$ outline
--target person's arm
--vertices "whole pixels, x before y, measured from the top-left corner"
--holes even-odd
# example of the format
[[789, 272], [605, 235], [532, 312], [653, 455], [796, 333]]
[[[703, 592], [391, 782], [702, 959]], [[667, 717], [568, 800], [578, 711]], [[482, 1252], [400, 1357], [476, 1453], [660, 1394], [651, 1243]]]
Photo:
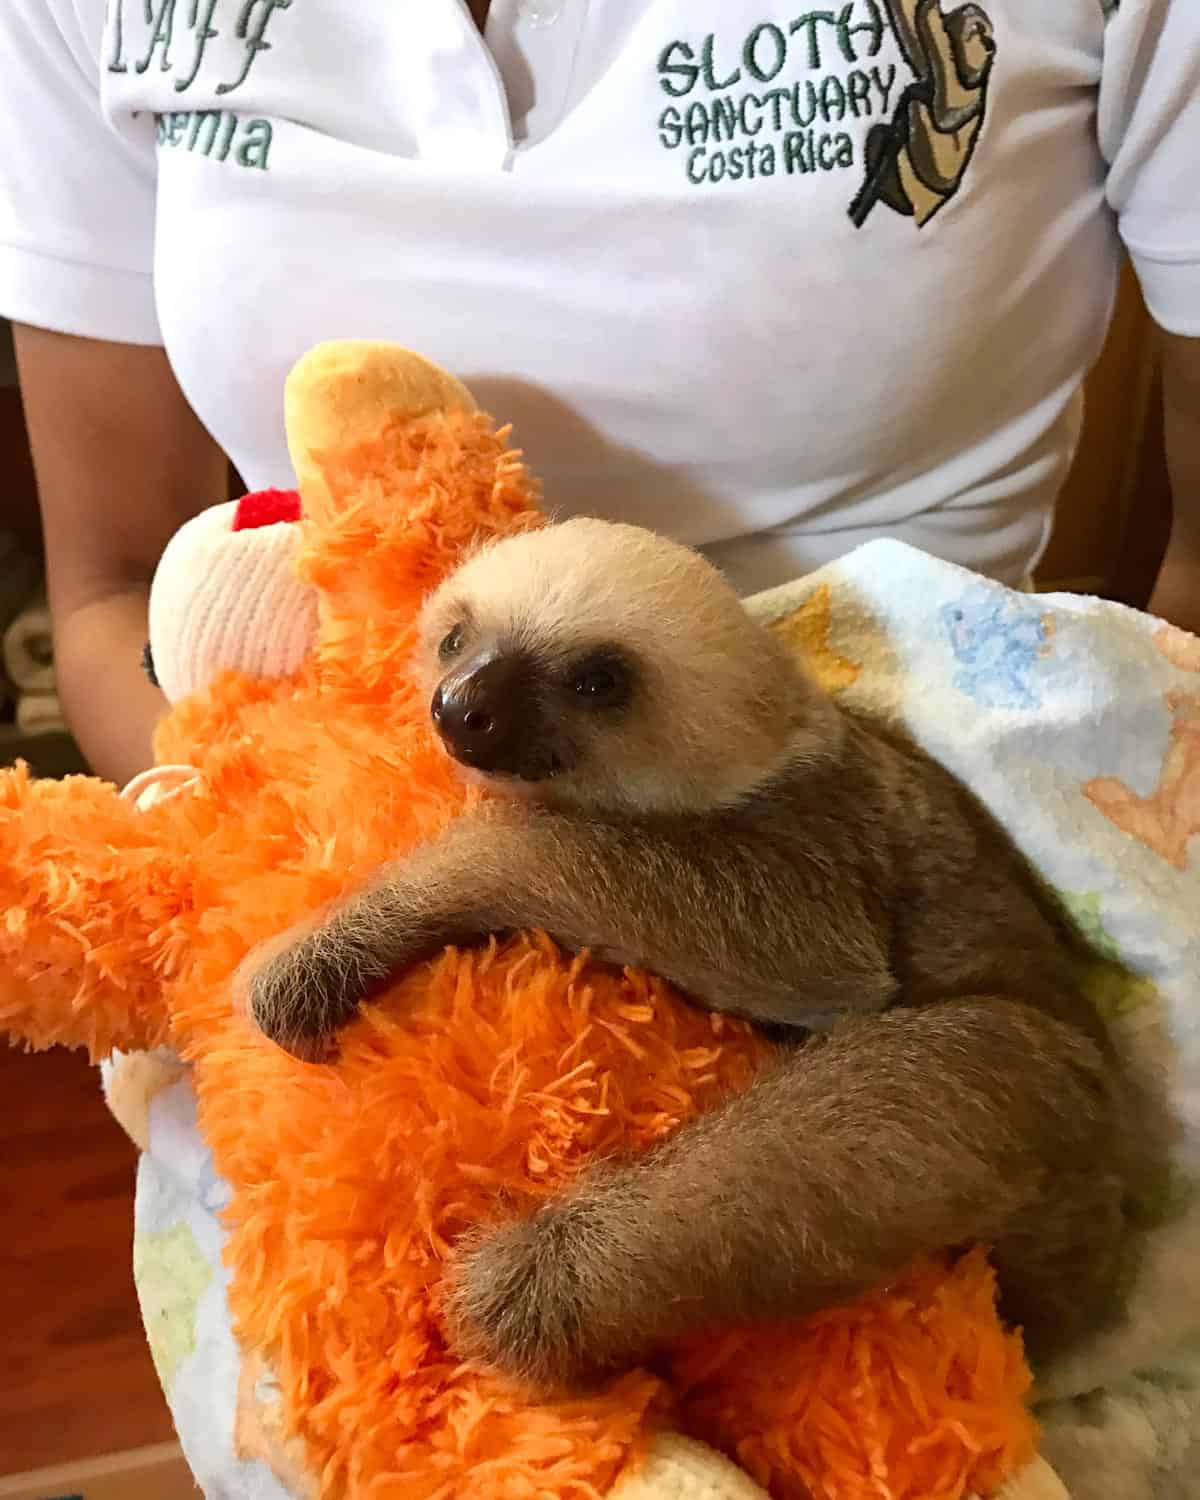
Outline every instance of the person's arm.
[[1167, 450], [1174, 511], [1170, 541], [1150, 603], [1151, 612], [1200, 636], [1200, 339], [1168, 334], [1163, 337], [1163, 378]]
[[1140, 0], [1136, 3], [1104, 6], [1097, 105], [1097, 142], [1107, 167], [1105, 195], [1138, 278], [1148, 311], [1163, 335], [1166, 435], [1175, 510], [1169, 548], [1150, 602], [1152, 611], [1188, 630], [1200, 630], [1200, 194], [1196, 188], [1196, 164], [1200, 141], [1200, 9], [1193, 0]]
[[109, 111], [104, 98], [108, 56], [103, 6], [71, 0], [0, 4], [0, 312], [16, 326], [20, 373], [42, 504], [61, 693], [82, 749], [98, 771], [119, 781], [150, 762], [150, 732], [163, 700], [140, 675], [148, 583], [160, 551], [176, 526], [196, 508], [226, 497], [222, 461], [183, 398], [162, 350], [154, 283], [157, 171], [155, 119], [149, 112]]
[[162, 348], [88, 339], [17, 325], [16, 340], [21, 386], [37, 475], [46, 547], [57, 678], [66, 716], [84, 754], [97, 773], [122, 782], [150, 764], [152, 729], [166, 702], [141, 672], [149, 583], [160, 554], [175, 529], [198, 509], [227, 498], [226, 460], [185, 401]]

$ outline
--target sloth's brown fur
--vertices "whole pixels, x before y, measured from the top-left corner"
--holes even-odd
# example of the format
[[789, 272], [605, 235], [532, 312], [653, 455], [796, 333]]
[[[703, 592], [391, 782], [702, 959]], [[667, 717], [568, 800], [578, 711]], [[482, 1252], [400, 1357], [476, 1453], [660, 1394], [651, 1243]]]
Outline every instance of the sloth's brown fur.
[[[813, 684], [697, 554], [636, 529], [578, 520], [499, 543], [476, 556], [432, 597], [423, 619], [427, 681], [468, 680], [471, 663], [519, 652], [527, 667], [529, 764], [555, 767], [546, 780], [500, 780], [523, 795], [497, 798], [308, 931], [290, 935], [259, 961], [250, 984], [250, 1009], [266, 1033], [297, 1051], [324, 1045], [380, 980], [446, 944], [513, 929], [542, 927], [567, 947], [662, 974], [698, 1003], [765, 1023], [786, 1040], [777, 1062], [755, 1085], [645, 1159], [598, 1168], [533, 1218], [493, 1233], [463, 1254], [453, 1304], [461, 1346], [552, 1389], [643, 1358], [664, 1339], [705, 1324], [795, 1315], [884, 1281], [919, 1253], [981, 1241], [993, 1247], [1007, 1313], [1024, 1325], [1034, 1356], [1064, 1347], [1103, 1316], [1127, 1242], [1127, 1203], [1161, 1138], [1152, 1109], [1122, 1069], [1104, 1028], [1073, 982], [1079, 941], [1050, 906], [1012, 843], [961, 783], [906, 740], [836, 703]], [[563, 689], [573, 663], [599, 647], [629, 664], [631, 691], [612, 711], [592, 712]]]

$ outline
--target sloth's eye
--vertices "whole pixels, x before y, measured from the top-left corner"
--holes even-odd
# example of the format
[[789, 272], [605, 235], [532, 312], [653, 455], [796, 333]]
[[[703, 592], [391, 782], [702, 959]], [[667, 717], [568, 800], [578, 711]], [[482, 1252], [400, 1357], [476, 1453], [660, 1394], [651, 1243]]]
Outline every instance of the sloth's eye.
[[631, 676], [628, 666], [616, 656], [603, 655], [590, 658], [578, 666], [572, 680], [572, 691], [583, 703], [592, 708], [610, 708], [624, 705], [630, 697], [632, 685]]
[[439, 656], [443, 661], [448, 660], [455, 656], [461, 651], [465, 634], [463, 623], [456, 623], [439, 645]]

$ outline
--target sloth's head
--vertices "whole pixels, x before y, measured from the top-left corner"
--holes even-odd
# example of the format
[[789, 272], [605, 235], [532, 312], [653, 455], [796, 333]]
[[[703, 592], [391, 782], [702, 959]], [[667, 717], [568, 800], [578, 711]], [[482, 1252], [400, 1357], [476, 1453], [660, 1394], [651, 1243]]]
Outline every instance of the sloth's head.
[[712, 809], [738, 800], [788, 759], [820, 748], [834, 736], [835, 712], [826, 697], [801, 675], [782, 646], [750, 618], [722, 576], [697, 553], [639, 528], [580, 518], [500, 541], [474, 555], [432, 595], [422, 615], [422, 660], [432, 719], [450, 755], [489, 782], [507, 784], [559, 805], [641, 812], [679, 812]]

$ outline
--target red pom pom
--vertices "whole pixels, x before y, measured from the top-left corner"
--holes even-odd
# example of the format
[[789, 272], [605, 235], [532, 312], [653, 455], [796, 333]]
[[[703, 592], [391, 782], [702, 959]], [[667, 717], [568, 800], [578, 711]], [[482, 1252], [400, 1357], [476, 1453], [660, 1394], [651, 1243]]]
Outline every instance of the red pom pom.
[[247, 494], [238, 501], [232, 527], [233, 532], [258, 528], [278, 523], [299, 521], [301, 514], [301, 500], [298, 492], [270, 489]]

